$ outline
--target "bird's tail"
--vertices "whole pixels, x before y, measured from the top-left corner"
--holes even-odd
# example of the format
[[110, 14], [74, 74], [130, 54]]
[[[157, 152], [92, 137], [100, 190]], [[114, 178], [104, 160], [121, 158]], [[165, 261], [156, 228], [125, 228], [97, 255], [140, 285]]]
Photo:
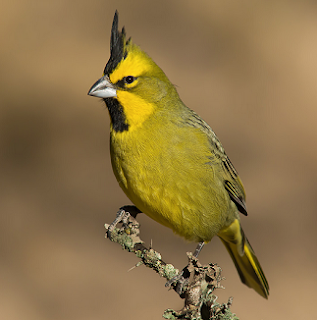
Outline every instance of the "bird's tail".
[[250, 244], [245, 236], [238, 219], [236, 219], [230, 226], [226, 228], [221, 230], [218, 235], [226, 247], [235, 265], [240, 277], [241, 281], [249, 287], [254, 289], [258, 293], [262, 296], [267, 299], [269, 294], [269, 286], [265, 276], [263, 272], [259, 262]]

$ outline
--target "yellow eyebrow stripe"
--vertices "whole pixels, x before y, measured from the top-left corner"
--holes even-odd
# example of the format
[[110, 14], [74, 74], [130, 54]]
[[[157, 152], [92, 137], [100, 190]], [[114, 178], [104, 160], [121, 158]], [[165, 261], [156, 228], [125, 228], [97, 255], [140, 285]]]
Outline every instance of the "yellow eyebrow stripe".
[[132, 76], [137, 77], [149, 71], [152, 66], [148, 56], [137, 46], [131, 43], [127, 49], [129, 53], [126, 58], [120, 62], [112, 74], [110, 74], [110, 81], [114, 84], [122, 79], [127, 76]]

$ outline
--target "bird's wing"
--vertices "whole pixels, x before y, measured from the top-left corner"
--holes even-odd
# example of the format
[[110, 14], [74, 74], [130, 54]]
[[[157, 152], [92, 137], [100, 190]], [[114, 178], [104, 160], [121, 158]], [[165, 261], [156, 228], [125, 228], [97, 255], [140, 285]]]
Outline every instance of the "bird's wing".
[[246, 205], [245, 200], [246, 198], [244, 188], [241, 180], [237, 172], [226, 153], [220, 141], [214, 132], [208, 124], [194, 112], [192, 111], [191, 115], [186, 122], [190, 125], [198, 128], [205, 133], [208, 137], [210, 148], [212, 154], [212, 158], [216, 159], [220, 162], [223, 169], [224, 177], [224, 186], [228, 193], [231, 199], [236, 205], [238, 209], [242, 214], [247, 215]]

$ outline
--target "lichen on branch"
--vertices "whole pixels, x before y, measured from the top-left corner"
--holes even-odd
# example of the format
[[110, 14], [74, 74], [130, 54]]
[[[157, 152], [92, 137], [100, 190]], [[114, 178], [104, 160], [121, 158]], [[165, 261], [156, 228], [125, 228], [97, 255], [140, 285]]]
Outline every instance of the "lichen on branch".
[[[238, 317], [229, 310], [232, 303], [232, 298], [229, 298], [227, 303], [220, 304], [216, 302], [217, 296], [213, 294], [214, 290], [221, 287], [220, 282], [222, 280], [221, 273], [221, 268], [216, 264], [210, 263], [207, 265], [203, 265], [191, 253], [187, 253], [188, 259], [188, 265], [180, 271], [171, 264], [164, 262], [160, 253], [151, 248], [144, 247], [144, 243], [140, 237], [140, 226], [136, 218], [137, 214], [141, 212], [135, 206], [124, 206], [118, 211], [116, 219], [110, 225], [105, 223], [106, 233], [106, 238], [121, 245], [123, 249], [129, 252], [133, 252], [141, 261], [137, 263], [137, 267], [142, 264], [152, 269], [162, 277], [169, 281], [166, 283], [177, 292], [184, 301], [184, 307], [178, 311], [171, 309], [166, 309], [162, 317], [173, 320], [177, 319], [216, 320], [238, 320]], [[119, 223], [123, 225], [117, 227]]]

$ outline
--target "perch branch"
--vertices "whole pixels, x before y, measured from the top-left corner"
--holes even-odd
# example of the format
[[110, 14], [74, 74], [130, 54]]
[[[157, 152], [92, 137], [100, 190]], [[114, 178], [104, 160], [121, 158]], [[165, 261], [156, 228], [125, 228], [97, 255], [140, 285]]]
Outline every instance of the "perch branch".
[[[172, 265], [163, 261], [160, 253], [151, 248], [145, 247], [144, 243], [139, 236], [140, 233], [139, 224], [135, 218], [140, 211], [135, 206], [124, 206], [118, 211], [116, 219], [109, 225], [105, 223], [106, 233], [106, 238], [121, 245], [123, 249], [129, 252], [133, 252], [140, 260], [137, 266], [143, 264], [152, 269], [167, 280], [169, 285], [184, 299], [184, 306], [179, 312], [172, 309], [165, 310], [163, 317], [170, 320], [181, 319], [188, 319], [205, 320], [209, 319], [218, 320], [238, 320], [237, 316], [231, 312], [230, 307], [232, 303], [232, 298], [229, 298], [227, 303], [220, 304], [216, 302], [217, 296], [213, 294], [214, 290], [220, 287], [221, 275], [221, 268], [215, 264], [202, 265], [191, 253], [187, 253], [188, 259], [188, 264], [181, 272]], [[120, 228], [116, 227], [119, 223], [123, 223]]]

